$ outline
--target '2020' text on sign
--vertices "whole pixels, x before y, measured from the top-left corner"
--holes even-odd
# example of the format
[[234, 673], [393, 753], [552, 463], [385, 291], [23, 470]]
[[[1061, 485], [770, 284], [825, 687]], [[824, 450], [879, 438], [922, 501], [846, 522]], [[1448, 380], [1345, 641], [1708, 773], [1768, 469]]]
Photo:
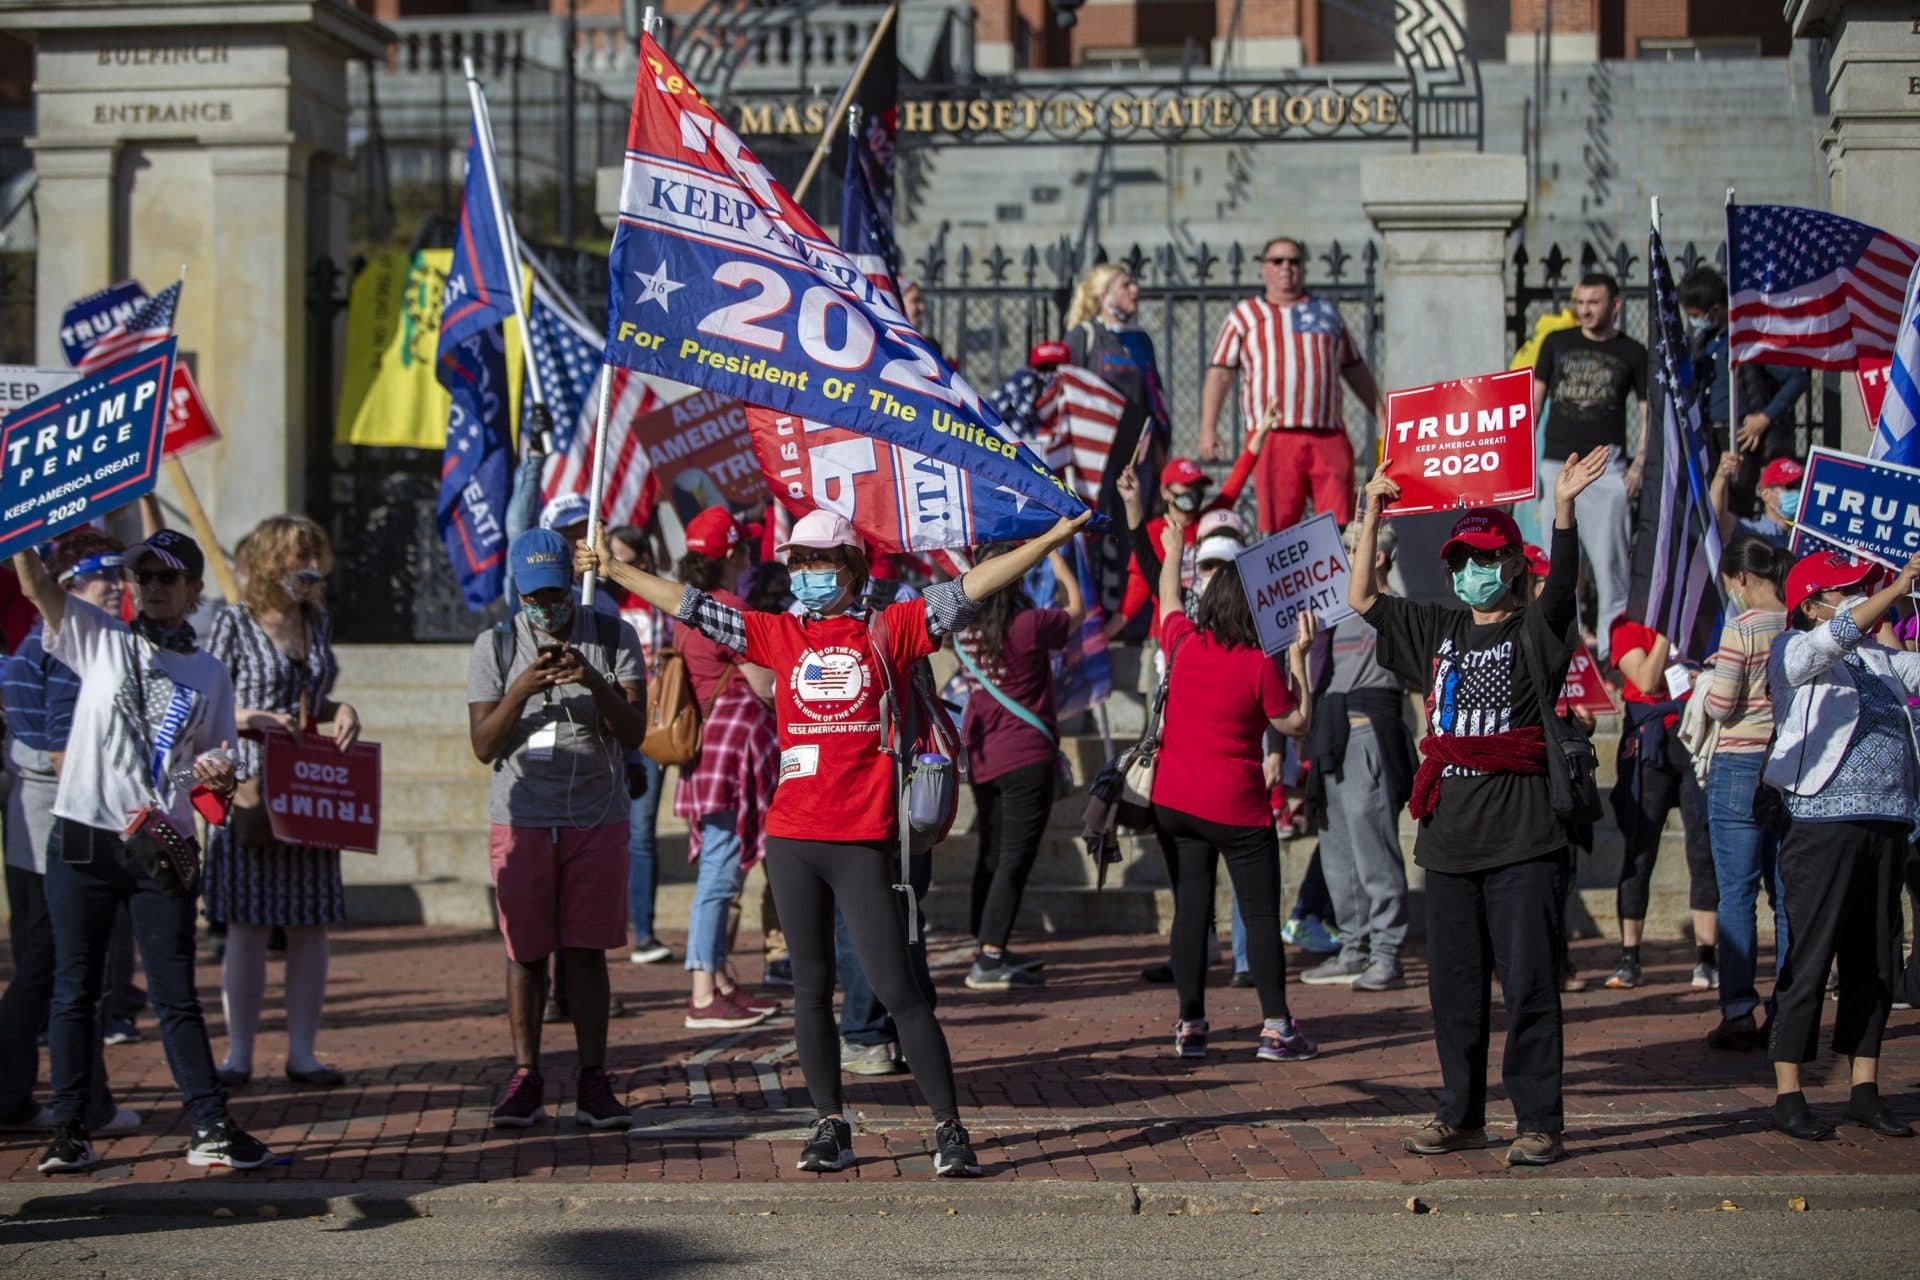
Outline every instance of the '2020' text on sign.
[[1536, 491], [1535, 432], [1531, 403], [1533, 371], [1522, 369], [1389, 392], [1383, 459], [1386, 471], [1401, 487], [1387, 514], [1402, 515], [1506, 504], [1533, 499]]

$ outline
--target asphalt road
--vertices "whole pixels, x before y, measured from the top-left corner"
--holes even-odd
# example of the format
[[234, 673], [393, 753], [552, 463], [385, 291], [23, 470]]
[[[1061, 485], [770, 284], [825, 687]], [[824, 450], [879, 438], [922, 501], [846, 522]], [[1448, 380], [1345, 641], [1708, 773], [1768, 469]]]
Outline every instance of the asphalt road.
[[410, 1219], [324, 1218], [268, 1221], [203, 1217], [0, 1219], [0, 1274], [12, 1279], [138, 1276], [142, 1280], [273, 1280], [280, 1278], [378, 1276], [383, 1280], [474, 1276], [502, 1280], [642, 1275], [680, 1280], [759, 1273], [777, 1277], [924, 1276], [1087, 1278], [1377, 1276], [1400, 1280], [1471, 1275], [1477, 1280], [1553, 1277], [1820, 1277], [1914, 1276], [1920, 1211], [1890, 1209], [1792, 1213], [1669, 1211], [1645, 1214], [1425, 1215], [1344, 1214], [1093, 1217], [740, 1217], [661, 1214], [625, 1225], [607, 1215], [583, 1222], [530, 1213]]

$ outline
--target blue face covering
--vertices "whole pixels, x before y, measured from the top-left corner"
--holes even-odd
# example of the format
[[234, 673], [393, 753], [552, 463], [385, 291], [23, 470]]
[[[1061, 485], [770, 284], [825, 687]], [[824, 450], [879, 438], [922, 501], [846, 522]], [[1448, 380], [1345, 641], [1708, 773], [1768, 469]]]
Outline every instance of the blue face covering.
[[1778, 501], [1778, 505], [1781, 516], [1788, 521], [1796, 520], [1800, 505], [1801, 497], [1801, 491], [1798, 487], [1782, 491]]
[[1452, 574], [1452, 586], [1457, 597], [1471, 608], [1484, 608], [1502, 595], [1509, 587], [1504, 578], [1500, 566], [1484, 567], [1469, 559], [1461, 569]]
[[823, 612], [839, 601], [846, 591], [840, 583], [837, 570], [824, 571], [799, 571], [791, 574], [791, 589], [796, 599], [808, 610], [817, 613]]

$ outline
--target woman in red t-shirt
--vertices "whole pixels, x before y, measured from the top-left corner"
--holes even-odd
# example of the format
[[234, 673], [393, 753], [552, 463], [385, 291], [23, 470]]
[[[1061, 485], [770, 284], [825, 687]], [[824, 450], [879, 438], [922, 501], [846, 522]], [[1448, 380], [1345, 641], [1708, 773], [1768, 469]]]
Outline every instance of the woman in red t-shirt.
[[847, 520], [824, 510], [803, 515], [782, 547], [803, 614], [754, 614], [721, 604], [705, 592], [635, 570], [581, 543], [576, 563], [641, 596], [719, 644], [772, 671], [780, 755], [779, 782], [767, 822], [767, 869], [790, 951], [795, 989], [795, 1035], [805, 1080], [819, 1116], [797, 1167], [816, 1172], [840, 1170], [851, 1162], [851, 1132], [842, 1112], [839, 1043], [830, 1005], [835, 976], [833, 914], [838, 905], [865, 976], [894, 1019], [902, 1051], [938, 1122], [933, 1163], [936, 1176], [972, 1176], [981, 1171], [958, 1113], [947, 1041], [912, 973], [901, 901], [893, 889], [899, 852], [894, 762], [882, 750], [881, 700], [888, 687], [907, 688], [908, 669], [972, 619], [977, 603], [1010, 586], [1086, 524], [1092, 513], [1058, 521], [1048, 533], [972, 568], [961, 580], [931, 585], [921, 598], [871, 612], [858, 603], [869, 573], [861, 539]]
[[1280, 920], [1279, 851], [1263, 764], [1267, 728], [1301, 739], [1309, 731], [1310, 703], [1299, 695], [1307, 688], [1307, 654], [1316, 632], [1312, 612], [1302, 610], [1287, 654], [1290, 682], [1264, 652], [1235, 561], [1216, 568], [1190, 620], [1181, 608], [1179, 587], [1181, 532], [1170, 526], [1163, 531], [1159, 616], [1161, 646], [1168, 656], [1168, 692], [1152, 798], [1156, 828], [1173, 847], [1177, 867], [1172, 952], [1180, 1010], [1175, 1026], [1175, 1053], [1186, 1058], [1204, 1057], [1207, 1037], [1204, 996], [1207, 941], [1219, 858], [1225, 858], [1247, 932], [1249, 966], [1261, 1000], [1263, 1019], [1257, 1054], [1261, 1061], [1299, 1061], [1317, 1056], [1318, 1048], [1298, 1026], [1288, 1010]]

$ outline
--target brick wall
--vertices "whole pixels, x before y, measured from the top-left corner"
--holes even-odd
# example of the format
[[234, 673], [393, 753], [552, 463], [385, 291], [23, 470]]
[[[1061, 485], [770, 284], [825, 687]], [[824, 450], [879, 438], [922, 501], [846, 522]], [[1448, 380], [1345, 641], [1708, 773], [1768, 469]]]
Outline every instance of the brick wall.
[[1640, 42], [1644, 39], [1681, 39], [1689, 35], [1689, 0], [1625, 0], [1622, 55], [1629, 58], [1637, 56]]
[[[1543, 26], [1548, 4], [1552, 5], [1552, 28], [1554, 32], [1598, 32], [1600, 28], [1600, 7], [1603, 0], [1510, 0], [1510, 32], [1531, 34]], [[1623, 3], [1625, 0], [1607, 0], [1608, 3]]]

